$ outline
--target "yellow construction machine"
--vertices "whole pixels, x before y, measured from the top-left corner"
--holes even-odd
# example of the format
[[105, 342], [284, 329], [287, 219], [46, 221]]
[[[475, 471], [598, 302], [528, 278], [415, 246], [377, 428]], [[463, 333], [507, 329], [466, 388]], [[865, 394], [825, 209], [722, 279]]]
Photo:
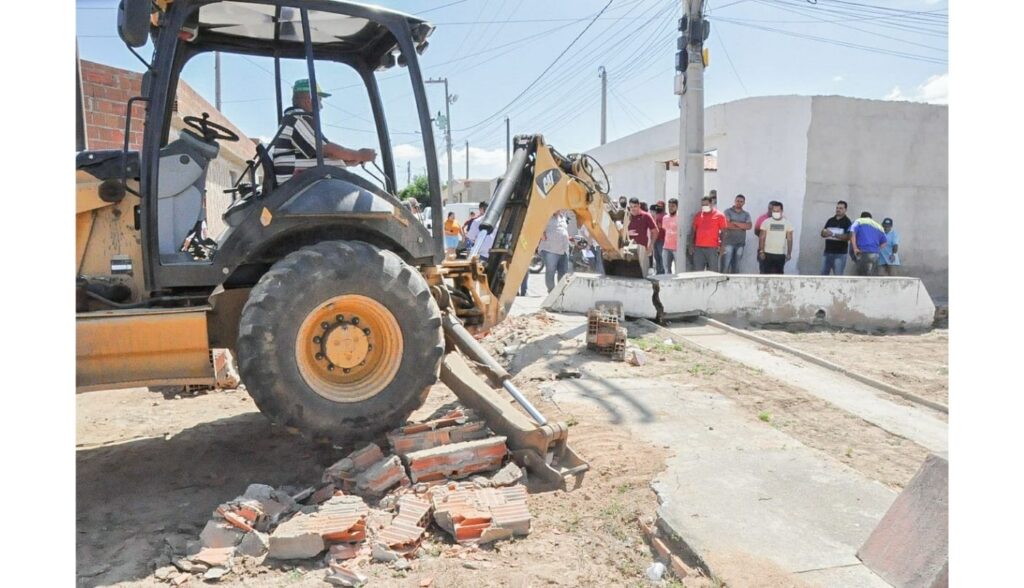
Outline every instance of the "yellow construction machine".
[[[337, 443], [371, 438], [402, 424], [439, 378], [467, 405], [482, 412], [492, 429], [505, 436], [516, 460], [556, 487], [581, 478], [588, 465], [568, 447], [566, 425], [547, 421], [512, 384], [510, 377], [475, 339], [505, 318], [550, 216], [558, 210], [572, 210], [612, 263], [622, 258], [623, 233], [610, 216], [606, 177], [598, 179], [589, 156], [559, 154], [538, 135], [516, 137], [514, 155], [481, 223], [481, 231], [494, 236], [492, 249], [461, 259], [445, 259], [442, 244], [442, 201], [430, 117], [418, 59], [434, 26], [416, 17], [375, 7], [325, 0], [122, 0], [118, 14], [118, 33], [132, 51], [152, 39], [155, 49], [143, 79], [142, 95], [128, 101], [146, 108], [141, 149], [125, 149], [77, 153], [77, 383], [80, 391], [145, 386], [213, 384], [212, 348], [232, 349], [248, 392], [270, 420]], [[380, 186], [324, 159], [318, 100], [312, 100], [318, 164], [278, 186], [266, 145], [256, 145], [255, 156], [231, 192], [239, 196], [224, 214], [227, 230], [214, 242], [201, 234], [208, 166], [224, 143], [239, 136], [200, 113], [183, 117], [187, 128], [170, 140], [169, 123], [180, 72], [192, 57], [211, 51], [273, 57], [280, 118], [280, 59], [295, 59], [306, 64], [311, 88], [316, 88], [316, 61], [349, 65], [364, 80], [378, 135], [383, 177]], [[411, 80], [425, 149], [433, 218], [431, 234], [394, 195], [395, 164], [375, 74], [396, 66], [406, 67]], [[527, 414], [515, 409], [500, 389], [507, 391]]]

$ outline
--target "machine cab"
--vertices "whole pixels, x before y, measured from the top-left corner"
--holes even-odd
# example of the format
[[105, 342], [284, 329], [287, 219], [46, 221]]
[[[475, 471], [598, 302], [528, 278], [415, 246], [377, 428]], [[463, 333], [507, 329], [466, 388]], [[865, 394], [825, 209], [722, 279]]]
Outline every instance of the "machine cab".
[[[434, 26], [416, 17], [375, 7], [328, 0], [122, 0], [118, 14], [118, 33], [133, 52], [151, 39], [155, 48], [137, 101], [145, 105], [145, 125], [139, 154], [121, 154], [119, 171], [126, 177], [133, 161], [138, 173], [139, 225], [146, 292], [211, 291], [215, 286], [244, 287], [253, 284], [272, 263], [290, 251], [325, 238], [357, 238], [393, 251], [410, 264], [428, 264], [442, 258], [440, 186], [430, 117], [417, 57], [425, 48]], [[316, 163], [287, 181], [278, 182], [272, 161], [273, 139], [265, 138], [252, 145], [248, 165], [227, 190], [232, 200], [222, 218], [227, 230], [217, 236], [205, 234], [207, 173], [227, 142], [239, 141], [237, 133], [200, 111], [183, 117], [185, 127], [171, 140], [171, 121], [181, 72], [191, 59], [210, 51], [272, 60], [278, 127], [292, 96], [282, 96], [282, 88], [294, 80], [282, 80], [282, 63], [301, 68], [312, 89], [317, 87], [317, 67], [327, 63], [344, 65], [357, 75], [362, 85], [347, 92], [366, 92], [379, 151], [376, 161], [360, 175], [325, 156], [320, 100], [312, 100], [311, 118], [315, 133]], [[378, 82], [379, 73], [399, 66], [408, 71], [425, 157], [436, 228], [432, 234], [397, 200], [394, 156]]]

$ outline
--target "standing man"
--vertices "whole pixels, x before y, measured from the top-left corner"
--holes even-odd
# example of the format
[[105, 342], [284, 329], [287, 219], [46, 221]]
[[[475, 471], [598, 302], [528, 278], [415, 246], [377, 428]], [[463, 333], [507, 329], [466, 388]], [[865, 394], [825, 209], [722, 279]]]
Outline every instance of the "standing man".
[[901, 264], [898, 255], [899, 242], [900, 240], [898, 232], [893, 229], [893, 220], [887, 217], [883, 220], [882, 225], [886, 239], [885, 245], [881, 248], [878, 262], [880, 273], [884, 273], [887, 276], [896, 276], [898, 268]]
[[887, 243], [886, 234], [880, 225], [873, 220], [870, 212], [861, 212], [860, 218], [851, 227], [851, 237], [852, 249], [857, 261], [857, 276], [870, 276], [875, 274], [882, 245]]
[[553, 290], [556, 283], [556, 271], [558, 281], [569, 271], [569, 251], [570, 245], [568, 231], [568, 221], [565, 211], [560, 210], [553, 214], [545, 228], [542, 238], [538, 245], [538, 250], [545, 261], [545, 284], [549, 293]]
[[752, 226], [751, 218], [748, 212], [743, 209], [745, 202], [745, 196], [739, 193], [735, 198], [733, 207], [728, 208], [723, 212], [727, 222], [727, 226], [723, 236], [723, 254], [721, 258], [721, 273], [727, 273], [736, 274], [745, 249], [746, 230], [750, 230]]
[[826, 239], [823, 257], [821, 275], [826, 276], [831, 273], [838, 276], [844, 275], [849, 246], [850, 232], [852, 222], [846, 213], [848, 207], [845, 201], [841, 200], [836, 203], [835, 215], [827, 220], [821, 233], [822, 237]]
[[675, 197], [668, 200], [668, 212], [662, 220], [662, 225], [665, 235], [663, 250], [663, 266], [666, 274], [670, 274], [674, 273], [674, 266], [676, 258], [678, 235], [678, 201]]
[[654, 242], [653, 254], [655, 262], [655, 274], [662, 274], [666, 273], [664, 265], [663, 253], [666, 234], [663, 224], [663, 220], [667, 216], [665, 210], [665, 201], [659, 200], [652, 208], [654, 211], [654, 218], [656, 226], [658, 230], [658, 235]]
[[710, 271], [716, 271], [720, 270], [721, 233], [728, 225], [725, 215], [713, 208], [711, 198], [707, 195], [701, 199], [701, 211], [694, 217], [692, 229], [693, 240], [688, 246], [693, 251], [695, 271], [702, 271], [706, 269]]
[[[480, 225], [488, 206], [486, 201], [479, 202], [479, 212], [473, 220], [466, 235], [468, 244], [467, 247], [472, 248], [478, 238], [480, 229]], [[486, 237], [479, 251], [479, 256], [481, 260], [485, 260], [489, 257], [489, 253], [494, 241], [494, 231], [491, 231]]]
[[641, 266], [642, 274], [646, 278], [650, 268], [649, 257], [652, 241], [656, 239], [659, 231], [653, 219], [650, 214], [641, 210], [640, 200], [636, 197], [631, 197], [629, 201], [629, 217], [627, 234], [637, 246], [637, 256]]
[[771, 218], [762, 223], [759, 241], [759, 258], [764, 261], [764, 274], [783, 274], [786, 261], [790, 260], [792, 255], [794, 227], [783, 215], [783, 206], [781, 202], [773, 201], [771, 205]]
[[[754, 224], [754, 231], [755, 237], [759, 242], [762, 232], [762, 226], [765, 221], [770, 218], [773, 206], [781, 203], [773, 200], [769, 202], [767, 211], [757, 218]], [[764, 274], [765, 273], [765, 266], [763, 258], [758, 254], [759, 273]]]

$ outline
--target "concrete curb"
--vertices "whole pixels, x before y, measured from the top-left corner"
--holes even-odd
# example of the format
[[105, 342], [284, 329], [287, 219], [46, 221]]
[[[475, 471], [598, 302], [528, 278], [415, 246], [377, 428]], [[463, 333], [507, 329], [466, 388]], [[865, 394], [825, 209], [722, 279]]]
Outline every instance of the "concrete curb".
[[929, 400], [888, 384], [851, 371], [839, 365], [789, 346], [748, 332], [710, 318], [701, 316], [698, 320], [705, 324], [719, 328], [748, 339], [791, 354], [822, 367], [841, 373], [850, 378], [885, 392], [898, 396], [915, 403], [928, 407], [946, 414], [949, 412], [948, 406]]

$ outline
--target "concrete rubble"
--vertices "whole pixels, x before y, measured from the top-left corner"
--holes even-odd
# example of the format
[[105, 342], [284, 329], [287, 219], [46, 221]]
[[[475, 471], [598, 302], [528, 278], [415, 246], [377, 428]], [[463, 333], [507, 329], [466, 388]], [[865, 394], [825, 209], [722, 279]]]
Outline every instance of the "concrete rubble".
[[459, 408], [427, 422], [409, 424], [387, 434], [387, 448], [371, 443], [357, 449], [327, 468], [316, 485], [304, 488], [277, 488], [252, 483], [243, 494], [215, 508], [196, 542], [174, 535], [166, 541], [173, 554], [153, 575], [157, 580], [179, 586], [189, 581], [216, 582], [232, 575], [257, 575], [268, 565], [305, 560], [325, 569], [324, 582], [338, 586], [361, 586], [367, 582], [367, 566], [384, 564], [396, 570], [415, 570], [419, 558], [430, 556], [419, 547], [426, 540], [455, 542], [453, 547], [442, 551], [440, 556], [462, 557], [459, 551], [530, 532], [531, 517], [527, 504], [526, 473], [510, 459], [504, 436], [496, 436], [473, 411]]

